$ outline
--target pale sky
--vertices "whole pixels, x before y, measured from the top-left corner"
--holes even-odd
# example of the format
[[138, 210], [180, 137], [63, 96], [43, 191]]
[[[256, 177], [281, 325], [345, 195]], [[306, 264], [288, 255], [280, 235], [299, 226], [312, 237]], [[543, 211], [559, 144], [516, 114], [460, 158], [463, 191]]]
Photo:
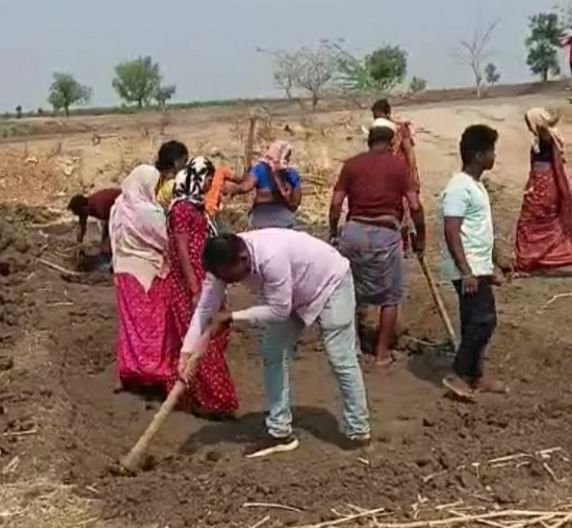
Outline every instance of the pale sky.
[[524, 44], [528, 15], [554, 7], [554, 0], [181, 0], [0, 0], [0, 110], [12, 110], [20, 103], [25, 109], [49, 108], [46, 99], [53, 71], [72, 72], [79, 81], [94, 89], [93, 106], [119, 104], [111, 85], [114, 65], [122, 60], [150, 54], [161, 65], [166, 83], [177, 85], [177, 100], [181, 101], [278, 95], [272, 80], [272, 64], [269, 58], [256, 52], [256, 48], [293, 49], [303, 45], [312, 45], [322, 38], [344, 38], [348, 48], [357, 53], [366, 52], [387, 43], [400, 45], [409, 52], [409, 76], [417, 75], [427, 79], [431, 87], [450, 87], [471, 84], [471, 71], [458, 57], [459, 41], [471, 35], [478, 20], [486, 23], [498, 17], [501, 21], [492, 43], [493, 60], [498, 66], [504, 82], [526, 81], [530, 78], [526, 64]]

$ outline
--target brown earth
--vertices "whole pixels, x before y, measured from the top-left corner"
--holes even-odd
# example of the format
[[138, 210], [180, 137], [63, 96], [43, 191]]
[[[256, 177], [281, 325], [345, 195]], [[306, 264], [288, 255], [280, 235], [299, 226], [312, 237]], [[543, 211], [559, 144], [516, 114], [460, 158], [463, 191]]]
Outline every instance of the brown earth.
[[[305, 525], [366, 509], [385, 507], [390, 520], [440, 515], [438, 505], [455, 503], [466, 511], [549, 508], [572, 499], [570, 450], [572, 422], [568, 411], [572, 403], [569, 309], [566, 297], [547, 305], [552, 296], [572, 291], [569, 277], [519, 280], [498, 290], [500, 325], [489, 353], [491, 367], [512, 386], [508, 396], [480, 396], [476, 405], [462, 404], [443, 397], [440, 381], [450, 362], [439, 345], [445, 336], [416, 262], [408, 260], [409, 293], [403, 309], [404, 334], [400, 340], [399, 362], [389, 375], [376, 371], [366, 372], [375, 444], [365, 453], [346, 453], [339, 448], [337, 392], [315, 333], [309, 330], [291, 370], [295, 424], [302, 441], [299, 451], [255, 462], [241, 457], [242, 446], [261, 432], [264, 408], [255, 332], [237, 327], [227, 355], [240, 397], [240, 421], [230, 424], [211, 424], [179, 412], [171, 416], [152, 445], [146, 470], [133, 477], [115, 476], [109, 469], [128, 451], [158, 409], [158, 401], [113, 391], [115, 312], [111, 279], [70, 280], [35, 261], [37, 256], [69, 267], [68, 255], [73, 246], [73, 225], [66, 219], [25, 207], [3, 206], [0, 219], [0, 526], [249, 527], [269, 515], [264, 527]], [[477, 119], [495, 123], [502, 132], [498, 166], [491, 180], [499, 231], [508, 245], [526, 171], [527, 139], [518, 117], [529, 100], [484, 106], [480, 104], [441, 108], [423, 107], [410, 112], [419, 129], [419, 153], [424, 171], [424, 196], [432, 227], [436, 221], [435, 196], [455, 164], [455, 139], [463, 123]], [[344, 139], [349, 133], [334, 114], [319, 117], [333, 148], [344, 153], [358, 148], [360, 138]], [[323, 217], [324, 190], [316, 187], [317, 202], [305, 203], [307, 218]], [[313, 131], [308, 139], [295, 138], [306, 152], [319, 152], [322, 133]], [[250, 296], [239, 287], [231, 295], [232, 306], [247, 305]], [[300, 511], [290, 511], [260, 506], [245, 507], [245, 503], [279, 503]], [[437, 272], [437, 241], [432, 241], [428, 258]], [[456, 304], [450, 290], [442, 285], [452, 315]], [[506, 461], [489, 462], [510, 455], [518, 455]], [[319, 171], [308, 174], [311, 182], [318, 178]], [[47, 200], [48, 204], [61, 207], [61, 201]]]

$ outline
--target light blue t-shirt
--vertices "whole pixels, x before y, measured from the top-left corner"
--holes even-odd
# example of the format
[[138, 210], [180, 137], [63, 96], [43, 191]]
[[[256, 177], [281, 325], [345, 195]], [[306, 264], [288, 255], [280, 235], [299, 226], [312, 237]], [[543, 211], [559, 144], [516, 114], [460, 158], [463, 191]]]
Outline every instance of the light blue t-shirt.
[[493, 261], [494, 233], [491, 208], [488, 192], [483, 184], [464, 172], [460, 172], [452, 177], [441, 196], [441, 205], [442, 233], [441, 238], [442, 272], [445, 279], [450, 280], [458, 280], [463, 277], [456, 265], [447, 247], [444, 236], [444, 217], [455, 217], [462, 218], [461, 231], [461, 239], [466, 258], [473, 274], [477, 276], [489, 276], [493, 274], [494, 268]]

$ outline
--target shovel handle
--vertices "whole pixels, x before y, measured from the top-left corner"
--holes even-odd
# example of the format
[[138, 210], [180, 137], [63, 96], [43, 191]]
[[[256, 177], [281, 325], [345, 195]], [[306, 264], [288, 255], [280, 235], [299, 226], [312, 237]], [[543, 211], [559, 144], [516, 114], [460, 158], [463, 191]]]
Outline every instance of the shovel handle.
[[[159, 430], [169, 415], [175, 408], [180, 398], [186, 390], [186, 385], [183, 381], [178, 380], [173, 387], [145, 431], [131, 450], [120, 462], [123, 467], [129, 471], [134, 472], [137, 468], [140, 461], [143, 455], [146, 451], [151, 441]], [[207, 349], [211, 333], [210, 326], [201, 336], [198, 341], [195, 350], [190, 357], [188, 367], [190, 377], [194, 371], [198, 360]]]
[[457, 348], [458, 344], [454, 329], [441, 295], [439, 291], [431, 271], [428, 266], [424, 256], [418, 256], [418, 259], [426, 280], [436, 307], [444, 325], [450, 341], [453, 346]]

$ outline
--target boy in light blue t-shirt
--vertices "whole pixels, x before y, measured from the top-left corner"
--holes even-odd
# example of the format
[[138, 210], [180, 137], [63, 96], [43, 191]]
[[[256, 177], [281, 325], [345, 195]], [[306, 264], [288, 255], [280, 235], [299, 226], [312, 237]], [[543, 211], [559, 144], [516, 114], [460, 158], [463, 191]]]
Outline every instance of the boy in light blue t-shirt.
[[453, 367], [453, 374], [443, 379], [444, 386], [461, 398], [472, 398], [474, 390], [497, 392], [506, 392], [505, 386], [485, 372], [483, 365], [486, 348], [496, 328], [497, 317], [493, 287], [494, 263], [494, 235], [491, 208], [488, 193], [481, 180], [483, 173], [493, 168], [495, 161], [495, 150], [498, 134], [496, 130], [484, 125], [474, 125], [464, 131], [460, 145], [463, 169], [450, 180], [441, 197], [441, 210], [443, 221], [443, 273], [447, 279], [452, 281], [459, 298], [462, 337]]

